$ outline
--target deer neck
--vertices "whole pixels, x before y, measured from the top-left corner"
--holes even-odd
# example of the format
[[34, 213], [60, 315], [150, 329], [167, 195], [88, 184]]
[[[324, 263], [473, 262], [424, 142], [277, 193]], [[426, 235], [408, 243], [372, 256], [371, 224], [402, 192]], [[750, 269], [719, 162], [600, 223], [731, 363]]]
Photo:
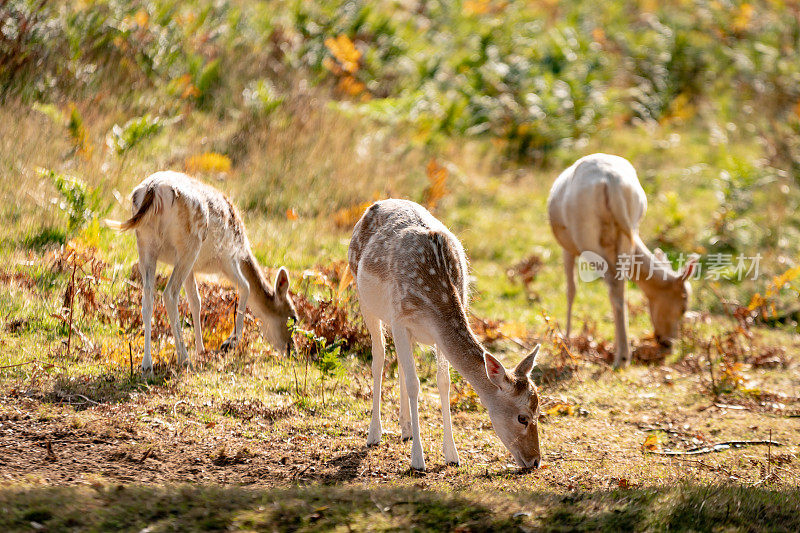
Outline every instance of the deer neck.
[[637, 235], [635, 241], [634, 255], [633, 256], [635, 265], [632, 269], [631, 278], [649, 298], [654, 294], [661, 291], [665, 286], [674, 281], [676, 275], [675, 274], [668, 263], [660, 262], [641, 240]]
[[484, 405], [497, 387], [489, 380], [486, 372], [484, 356], [485, 350], [476, 337], [469, 326], [466, 316], [462, 310], [458, 308], [458, 312], [450, 316], [440, 317], [441, 322], [438, 328], [437, 345], [447, 359], [453, 366], [470, 384], [476, 392]]
[[274, 289], [267, 281], [252, 252], [248, 252], [241, 264], [242, 273], [249, 285], [250, 291], [248, 303], [258, 316], [263, 320], [270, 318], [276, 314], [274, 299]]

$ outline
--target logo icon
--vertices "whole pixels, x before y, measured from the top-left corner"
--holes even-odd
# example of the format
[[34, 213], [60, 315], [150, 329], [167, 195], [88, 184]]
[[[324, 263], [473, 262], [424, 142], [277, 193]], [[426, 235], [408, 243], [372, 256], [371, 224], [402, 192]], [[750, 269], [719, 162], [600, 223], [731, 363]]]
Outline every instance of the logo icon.
[[596, 253], [589, 251], [585, 251], [580, 254], [578, 262], [578, 271], [579, 277], [582, 282], [590, 282], [602, 278], [608, 270], [608, 264], [606, 260]]

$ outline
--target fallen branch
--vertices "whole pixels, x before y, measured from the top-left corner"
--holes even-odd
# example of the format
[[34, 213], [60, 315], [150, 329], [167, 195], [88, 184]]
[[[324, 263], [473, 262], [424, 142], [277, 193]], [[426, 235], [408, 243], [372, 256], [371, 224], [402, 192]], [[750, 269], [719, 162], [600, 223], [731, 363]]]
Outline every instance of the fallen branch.
[[37, 359], [34, 359], [29, 361], [21, 363], [13, 364], [4, 366], [0, 366], [0, 370], [22, 366], [29, 365], [27, 364], [38, 363], [40, 364], [44, 367], [42, 368], [55, 367], [67, 370], [64, 366], [63, 366], [52, 363], [42, 361]]
[[748, 407], [740, 405], [724, 404], [715, 402], [713, 405], [718, 408], [722, 409], [741, 410], [748, 410]]
[[759, 445], [782, 446], [783, 444], [769, 440], [755, 440], [753, 441], [730, 441], [722, 442], [709, 446], [699, 447], [686, 450], [666, 450], [662, 451], [652, 450], [648, 450], [648, 453], [659, 455], [673, 456], [682, 455], [697, 455], [718, 452], [733, 448], [738, 448], [755, 445]]
[[100, 405], [100, 403], [93, 400], [81, 394], [80, 394], [77, 393], [69, 396], [76, 396], [92, 404], [96, 405]]
[[684, 459], [679, 457], [675, 457], [671, 460], [676, 460], [687, 463], [702, 467], [714, 472], [721, 472], [725, 474], [729, 477], [738, 477], [731, 472], [725, 468], [719, 465], [711, 465], [704, 462], [700, 460]]
[[29, 361], [21, 363], [8, 365], [2, 366], [0, 366], [0, 370], [5, 369], [17, 367], [27, 365], [38, 361], [34, 360], [31, 360], [33, 361]]

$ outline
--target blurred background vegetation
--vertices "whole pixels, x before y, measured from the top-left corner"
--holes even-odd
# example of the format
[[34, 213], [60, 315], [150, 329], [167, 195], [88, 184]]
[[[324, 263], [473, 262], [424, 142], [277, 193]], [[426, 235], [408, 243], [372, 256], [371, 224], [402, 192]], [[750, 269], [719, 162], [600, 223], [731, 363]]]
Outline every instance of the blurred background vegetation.
[[[771, 279], [796, 265], [800, 225], [797, 213], [800, 143], [800, 1], [617, 0], [606, 2], [536, 0], [253, 2], [232, 0], [72, 1], [0, 0], [0, 171], [3, 175], [0, 250], [8, 258], [81, 236], [119, 259], [130, 259], [133, 247], [116, 249], [96, 220], [111, 211], [124, 215], [128, 191], [149, 172], [164, 168], [184, 169], [216, 182], [244, 211], [260, 258], [269, 266], [284, 262], [296, 268], [343, 257], [350, 229], [366, 203], [383, 196], [404, 196], [427, 204], [463, 237], [480, 279], [504, 277], [494, 263], [510, 265], [537, 251], [554, 271], [540, 289], [556, 293], [547, 309], [561, 311], [559, 255], [546, 227], [544, 204], [549, 186], [559, 171], [578, 157], [594, 151], [616, 152], [634, 162], [651, 203], [643, 233], [648, 243], [676, 252], [762, 254], [762, 283], [724, 283], [719, 293], [746, 305]], [[500, 280], [486, 290], [524, 303], [528, 289]], [[702, 305], [720, 311], [717, 300]]]

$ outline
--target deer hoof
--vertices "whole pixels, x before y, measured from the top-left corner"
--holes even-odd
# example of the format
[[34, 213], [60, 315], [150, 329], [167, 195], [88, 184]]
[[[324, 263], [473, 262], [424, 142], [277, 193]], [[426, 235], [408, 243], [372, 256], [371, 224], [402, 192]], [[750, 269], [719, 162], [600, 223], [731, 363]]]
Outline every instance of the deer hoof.
[[220, 351], [225, 352], [227, 352], [235, 348], [237, 344], [237, 339], [231, 337], [222, 343], [220, 347]]

